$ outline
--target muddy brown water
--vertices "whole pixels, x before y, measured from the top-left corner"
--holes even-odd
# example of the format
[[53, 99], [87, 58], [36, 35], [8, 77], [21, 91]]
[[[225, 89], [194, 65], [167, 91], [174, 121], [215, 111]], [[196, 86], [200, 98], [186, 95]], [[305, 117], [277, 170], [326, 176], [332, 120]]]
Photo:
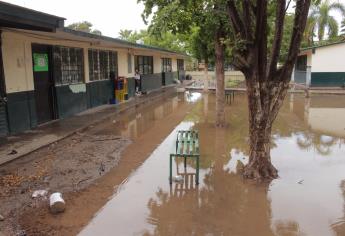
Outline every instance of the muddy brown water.
[[[268, 184], [258, 184], [243, 180], [237, 173], [241, 165], [247, 163], [248, 147], [248, 133], [247, 106], [245, 95], [237, 94], [234, 103], [226, 107], [228, 127], [224, 129], [214, 129], [215, 96], [211, 94], [207, 95], [193, 93], [185, 99], [197, 101], [192, 110], [176, 128], [163, 139], [145, 161], [127, 177], [87, 224], [80, 232], [80, 236], [98, 235], [266, 235], [345, 235], [345, 97], [333, 95], [314, 95], [309, 99], [293, 94], [287, 98], [272, 131], [272, 161], [279, 171], [279, 178]], [[175, 183], [170, 186], [168, 180], [168, 156], [173, 146], [177, 129], [195, 129], [199, 131], [201, 154], [200, 185], [197, 186], [189, 179], [180, 184]], [[189, 162], [185, 171], [181, 161], [174, 161], [174, 172], [194, 174], [196, 164]], [[135, 132], [127, 128], [128, 136], [135, 136]], [[111, 187], [111, 178], [107, 182]], [[157, 114], [163, 113], [157, 110]]]

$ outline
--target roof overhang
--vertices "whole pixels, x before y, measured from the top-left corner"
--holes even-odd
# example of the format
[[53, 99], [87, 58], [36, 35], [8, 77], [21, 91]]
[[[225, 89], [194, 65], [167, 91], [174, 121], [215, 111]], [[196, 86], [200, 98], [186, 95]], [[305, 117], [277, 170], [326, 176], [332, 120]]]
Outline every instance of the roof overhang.
[[60, 17], [33, 10], [15, 5], [3, 2], [0, 1], [0, 27], [4, 27], [22, 29], [40, 31], [51, 32], [55, 32], [57, 28], [61, 28], [64, 27], [64, 22], [65, 18]]

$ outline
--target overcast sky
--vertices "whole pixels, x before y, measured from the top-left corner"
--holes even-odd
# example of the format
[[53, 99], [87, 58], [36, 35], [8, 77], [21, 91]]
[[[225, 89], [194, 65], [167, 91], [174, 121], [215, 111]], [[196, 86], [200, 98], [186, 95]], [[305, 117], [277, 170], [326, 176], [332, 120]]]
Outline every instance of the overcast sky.
[[[4, 0], [4, 1], [51, 14], [67, 18], [66, 25], [76, 22], [84, 21], [85, 20], [91, 22], [95, 28], [101, 31], [103, 35], [114, 37], [118, 37], [118, 32], [122, 29], [138, 30], [147, 28], [142, 19], [141, 14], [144, 8], [142, 4], [137, 4], [137, 0], [99, 0], [93, 1], [59, 0], [55, 1], [43, 0]], [[341, 21], [341, 14], [334, 14], [339, 22]], [[340, 2], [345, 4], [345, 0], [330, 0], [333, 2]]]
[[3, 1], [22, 6], [47, 13], [59, 16], [66, 18], [65, 25], [85, 20], [91, 22], [95, 27], [101, 31], [103, 35], [117, 37], [120, 29], [125, 29], [138, 30], [147, 28], [142, 19], [141, 14], [144, 8], [142, 4], [137, 4], [137, 0], [99, 0], [93, 1], [59, 0], [55, 1], [43, 0], [5, 0]]

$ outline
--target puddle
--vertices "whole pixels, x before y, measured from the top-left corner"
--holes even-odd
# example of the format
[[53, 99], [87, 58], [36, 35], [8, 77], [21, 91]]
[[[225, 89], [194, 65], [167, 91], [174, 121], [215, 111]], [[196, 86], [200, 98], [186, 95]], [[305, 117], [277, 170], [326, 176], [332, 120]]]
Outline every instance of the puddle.
[[[273, 181], [268, 185], [263, 184], [259, 185], [244, 181], [236, 172], [240, 162], [246, 163], [248, 152], [248, 134], [247, 107], [245, 95], [236, 94], [235, 101], [231, 106], [227, 105], [226, 112], [229, 125], [226, 129], [215, 129], [215, 95], [204, 95], [192, 94], [187, 98], [196, 102], [194, 109], [188, 113], [184, 121], [177, 126], [173, 132], [169, 134], [142, 165], [126, 179], [118, 190], [80, 233], [80, 235], [208, 235], [345, 235], [345, 96], [320, 95], [307, 99], [299, 95], [292, 95], [287, 98], [273, 128], [272, 160], [279, 172], [280, 178]], [[168, 181], [169, 165], [168, 157], [176, 137], [176, 131], [182, 129], [195, 129], [199, 130], [201, 159], [200, 168], [200, 185], [196, 186], [190, 178], [179, 184], [175, 183], [170, 186]], [[184, 171], [183, 162], [179, 161], [174, 162], [174, 173]], [[193, 162], [188, 162], [187, 173], [193, 174], [195, 165]], [[136, 136], [127, 130], [129, 136]], [[161, 114], [162, 110], [153, 113]]]

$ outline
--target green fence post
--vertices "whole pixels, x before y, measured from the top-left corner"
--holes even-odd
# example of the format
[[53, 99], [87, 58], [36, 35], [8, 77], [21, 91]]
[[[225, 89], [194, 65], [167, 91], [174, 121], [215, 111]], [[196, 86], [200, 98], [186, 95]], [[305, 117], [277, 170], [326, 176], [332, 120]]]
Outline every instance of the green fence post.
[[196, 185], [200, 184], [199, 183], [199, 154], [196, 159], [196, 163], [197, 161], [196, 166]]
[[170, 160], [169, 169], [170, 167], [169, 172], [169, 181], [171, 185], [172, 183], [172, 161], [173, 155], [170, 155]]

